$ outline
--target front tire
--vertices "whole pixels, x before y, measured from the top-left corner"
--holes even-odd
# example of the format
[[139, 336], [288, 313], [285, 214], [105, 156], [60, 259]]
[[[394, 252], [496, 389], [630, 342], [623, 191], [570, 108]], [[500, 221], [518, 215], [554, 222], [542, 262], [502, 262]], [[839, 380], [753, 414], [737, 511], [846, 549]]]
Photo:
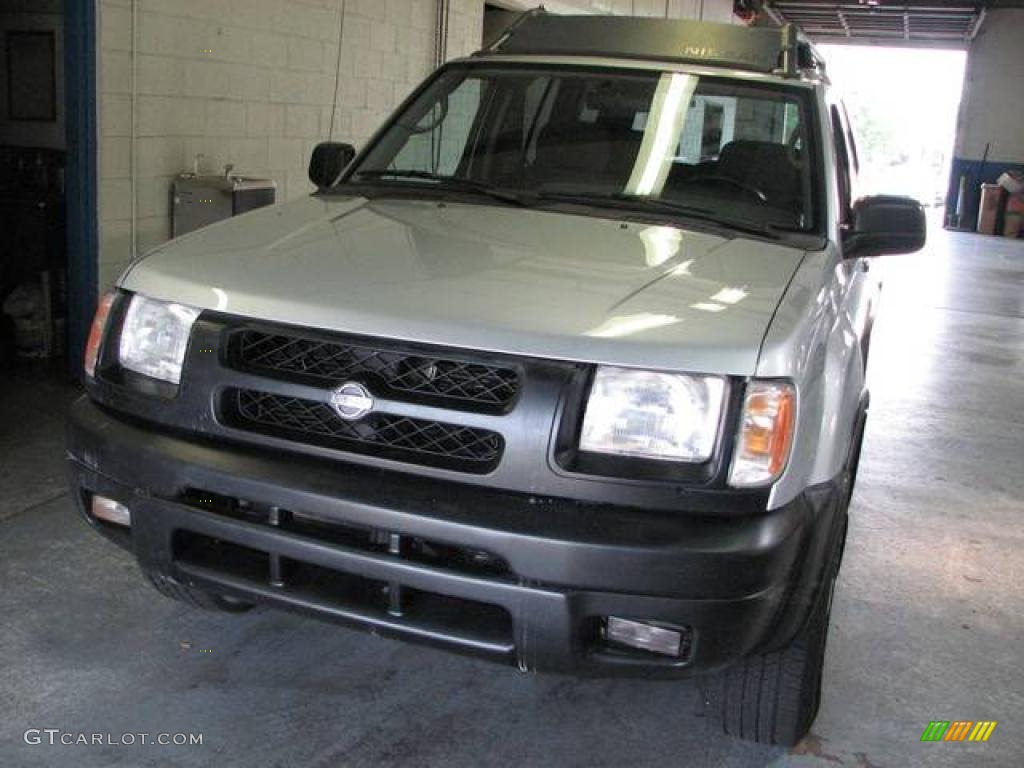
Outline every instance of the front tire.
[[802, 629], [788, 646], [778, 650], [750, 657], [712, 677], [705, 692], [710, 717], [720, 725], [725, 734], [763, 744], [793, 746], [807, 734], [818, 712], [827, 633], [835, 570], [833, 565], [830, 582], [821, 592], [812, 612]]
[[841, 517], [839, 535], [821, 587], [803, 627], [788, 645], [775, 651], [752, 656], [710, 678], [705, 689], [705, 698], [709, 708], [709, 716], [720, 724], [724, 733], [758, 743], [792, 747], [807, 735], [819, 709], [825, 652], [833, 595], [844, 551], [848, 525], [848, 510], [857, 476], [867, 416], [869, 401], [866, 397], [861, 407], [840, 485], [839, 513]]
[[844, 549], [848, 525], [848, 507], [854, 451], [851, 453], [840, 503], [841, 526], [820, 588], [804, 625], [788, 645], [773, 651], [752, 656], [710, 678], [706, 684], [705, 695], [710, 718], [719, 723], [724, 733], [752, 742], [792, 747], [807, 735], [819, 710], [826, 643], [833, 596]]

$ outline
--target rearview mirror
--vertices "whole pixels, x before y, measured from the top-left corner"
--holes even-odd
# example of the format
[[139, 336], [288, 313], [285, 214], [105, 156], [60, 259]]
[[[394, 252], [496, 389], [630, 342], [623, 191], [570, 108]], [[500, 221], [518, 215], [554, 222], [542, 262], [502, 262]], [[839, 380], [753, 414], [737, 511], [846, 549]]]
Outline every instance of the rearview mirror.
[[337, 182], [346, 166], [354, 159], [356, 152], [354, 147], [350, 144], [331, 142], [322, 142], [315, 147], [311, 156], [308, 172], [310, 181], [320, 190], [331, 187]]
[[908, 197], [880, 195], [861, 198], [853, 206], [851, 225], [843, 239], [844, 257], [849, 258], [910, 253], [920, 250], [926, 242], [926, 221], [923, 207], [916, 201]]

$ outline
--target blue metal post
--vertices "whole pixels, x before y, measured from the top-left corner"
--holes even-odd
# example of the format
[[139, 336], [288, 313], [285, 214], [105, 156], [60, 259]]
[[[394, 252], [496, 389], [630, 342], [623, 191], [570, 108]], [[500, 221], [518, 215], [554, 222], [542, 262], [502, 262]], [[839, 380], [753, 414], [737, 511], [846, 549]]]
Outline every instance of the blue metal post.
[[84, 346], [97, 300], [98, 245], [97, 142], [97, 33], [95, 0], [66, 0], [65, 5], [64, 28], [66, 117], [68, 154], [65, 180], [68, 275], [68, 350], [69, 374], [74, 380], [81, 376]]

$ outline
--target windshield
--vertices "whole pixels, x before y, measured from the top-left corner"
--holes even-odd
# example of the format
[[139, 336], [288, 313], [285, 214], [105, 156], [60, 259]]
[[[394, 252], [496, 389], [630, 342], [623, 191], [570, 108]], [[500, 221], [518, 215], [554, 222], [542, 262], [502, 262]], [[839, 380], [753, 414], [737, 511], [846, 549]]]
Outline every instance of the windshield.
[[358, 166], [348, 174], [347, 181], [402, 184], [474, 192], [498, 193], [515, 200], [579, 202], [690, 215], [736, 225], [784, 230], [810, 230], [815, 226], [808, 139], [810, 120], [805, 90], [682, 73], [558, 68], [458, 66], [447, 69], [391, 124]]

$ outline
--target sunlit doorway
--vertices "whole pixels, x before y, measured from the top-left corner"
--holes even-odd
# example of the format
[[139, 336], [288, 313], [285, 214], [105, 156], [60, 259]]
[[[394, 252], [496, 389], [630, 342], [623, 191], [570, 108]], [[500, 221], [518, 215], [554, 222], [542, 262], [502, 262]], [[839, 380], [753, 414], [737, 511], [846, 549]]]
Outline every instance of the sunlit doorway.
[[883, 193], [908, 195], [920, 201], [939, 220], [950, 186], [950, 171], [967, 54], [965, 50], [897, 48], [848, 45], [821, 45], [820, 49], [826, 59], [830, 77], [841, 92], [857, 132], [861, 164], [861, 193]]

